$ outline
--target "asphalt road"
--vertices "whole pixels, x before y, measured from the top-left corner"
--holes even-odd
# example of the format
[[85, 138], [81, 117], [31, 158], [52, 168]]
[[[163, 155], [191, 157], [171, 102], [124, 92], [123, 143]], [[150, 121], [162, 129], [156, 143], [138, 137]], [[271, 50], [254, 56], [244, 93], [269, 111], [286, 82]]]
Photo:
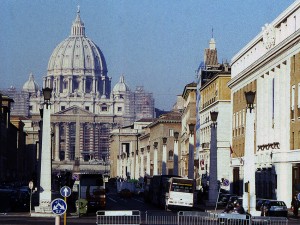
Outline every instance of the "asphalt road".
[[[105, 210], [137, 210], [141, 212], [143, 222], [145, 219], [146, 212], [154, 212], [159, 215], [165, 215], [165, 211], [145, 202], [144, 204], [143, 198], [139, 196], [134, 196], [127, 198], [122, 197], [113, 190], [107, 194], [107, 205]], [[30, 217], [29, 212], [15, 212], [11, 213], [9, 212], [6, 214], [0, 213], [0, 225], [13, 225], [17, 224], [28, 225], [55, 225], [55, 217], [50, 218], [40, 217]], [[92, 212], [85, 216], [78, 217], [72, 214], [67, 217], [67, 225], [74, 225], [81, 224], [85, 225], [96, 224], [96, 212]], [[300, 218], [294, 218], [290, 216], [288, 220], [288, 225], [300, 224]], [[61, 225], [64, 224], [62, 215], [60, 222]]]

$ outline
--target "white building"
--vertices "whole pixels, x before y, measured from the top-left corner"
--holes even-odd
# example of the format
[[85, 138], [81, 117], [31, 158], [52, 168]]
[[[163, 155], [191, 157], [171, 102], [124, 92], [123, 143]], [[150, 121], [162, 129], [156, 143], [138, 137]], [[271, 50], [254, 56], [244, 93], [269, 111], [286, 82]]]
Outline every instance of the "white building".
[[[232, 112], [232, 142], [233, 150], [236, 154], [232, 161], [233, 172], [231, 180], [234, 183], [239, 182], [243, 179], [244, 175], [243, 169], [244, 163], [242, 159], [245, 146], [251, 145], [255, 146], [252, 152], [255, 162], [256, 173], [255, 178], [256, 197], [271, 198], [282, 200], [290, 207], [292, 195], [300, 192], [300, 108], [300, 75], [299, 71], [300, 65], [300, 1], [296, 1], [283, 12], [272, 22], [263, 26], [262, 31], [243, 48], [232, 58], [232, 64], [231, 79], [228, 85], [231, 89], [231, 98], [233, 103]], [[254, 110], [255, 125], [254, 130], [254, 143], [245, 143], [246, 111], [246, 107], [244, 91], [256, 91]], [[240, 189], [235, 191], [241, 193], [242, 186]]]

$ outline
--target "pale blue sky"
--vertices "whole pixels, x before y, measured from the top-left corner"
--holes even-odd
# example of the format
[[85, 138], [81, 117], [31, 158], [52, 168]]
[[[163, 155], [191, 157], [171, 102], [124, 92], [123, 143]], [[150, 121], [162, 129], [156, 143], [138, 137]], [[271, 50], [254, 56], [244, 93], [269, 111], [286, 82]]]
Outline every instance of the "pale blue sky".
[[185, 85], [195, 80], [195, 71], [203, 58], [203, 53], [212, 35], [212, 28], [218, 52], [219, 63], [225, 60], [230, 62], [231, 58], [246, 44], [260, 32], [263, 25], [271, 22], [290, 5], [295, 1], [293, 0], [169, 0], [79, 0], [75, 1], [67, 0], [2, 0], [0, 6], [0, 89], [7, 88], [12, 85], [20, 89], [28, 79], [29, 73], [33, 73], [37, 82], [42, 86], [42, 77], [46, 75], [49, 57], [56, 46], [70, 35], [72, 23], [76, 16], [77, 5], [80, 5], [81, 16], [86, 28], [86, 35], [98, 45], [104, 54], [108, 68], [108, 76], [112, 77], [112, 87], [118, 82], [120, 75], [124, 73], [126, 83], [133, 89], [141, 84], [148, 92], [153, 92], [156, 102], [155, 106], [161, 109], [169, 110], [176, 101], [176, 95], [181, 95]]

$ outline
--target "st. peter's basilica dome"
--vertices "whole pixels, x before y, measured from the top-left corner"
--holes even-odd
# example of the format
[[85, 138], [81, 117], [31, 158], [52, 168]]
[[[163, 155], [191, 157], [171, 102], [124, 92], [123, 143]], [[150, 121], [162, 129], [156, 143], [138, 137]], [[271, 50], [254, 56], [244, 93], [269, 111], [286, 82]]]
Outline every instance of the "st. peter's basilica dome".
[[52, 73], [53, 75], [63, 73], [74, 69], [80, 70], [84, 70], [87, 72], [91, 72], [95, 75], [106, 75], [107, 71], [107, 67], [105, 59], [103, 54], [98, 46], [91, 40], [85, 36], [85, 27], [83, 22], [80, 17], [80, 12], [78, 9], [76, 18], [72, 25], [71, 31], [71, 35], [63, 41], [56, 47], [51, 56], [48, 65], [48, 73]]

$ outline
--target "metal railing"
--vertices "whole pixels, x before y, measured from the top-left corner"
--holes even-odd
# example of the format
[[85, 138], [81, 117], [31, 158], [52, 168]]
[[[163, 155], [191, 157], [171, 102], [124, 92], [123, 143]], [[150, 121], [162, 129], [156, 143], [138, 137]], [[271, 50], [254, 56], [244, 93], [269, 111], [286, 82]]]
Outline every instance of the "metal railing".
[[284, 217], [252, 217], [251, 220], [253, 225], [288, 225], [288, 219]]
[[136, 210], [130, 211], [125, 211], [121, 210], [119, 211], [97, 211], [96, 214], [96, 224], [99, 225], [120, 225], [118, 224], [127, 225], [140, 225], [141, 223], [141, 215], [140, 211]]
[[177, 224], [178, 220], [178, 216], [176, 212], [168, 211], [147, 211], [146, 214], [146, 219], [145, 224], [163, 225], [172, 225]]
[[146, 225], [288, 225], [288, 219], [283, 217], [252, 217], [249, 215], [234, 214], [218, 213], [202, 212], [194, 211], [181, 211], [177, 212], [165, 211], [147, 211], [143, 220], [141, 212], [137, 210], [131, 211], [99, 211], [96, 213], [97, 219], [96, 225], [115, 225], [119, 224], [126, 225], [130, 225], [134, 224], [139, 225], [143, 224]]

